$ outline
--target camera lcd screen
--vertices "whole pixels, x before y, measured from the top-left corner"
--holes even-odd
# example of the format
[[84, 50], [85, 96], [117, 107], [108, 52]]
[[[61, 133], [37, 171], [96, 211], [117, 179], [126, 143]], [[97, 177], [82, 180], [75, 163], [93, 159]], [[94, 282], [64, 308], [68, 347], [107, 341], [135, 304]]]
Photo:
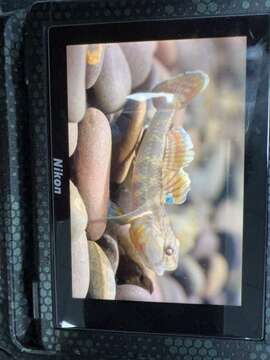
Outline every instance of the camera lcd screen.
[[[242, 234], [243, 208], [246, 43], [246, 37], [220, 38], [118, 43], [87, 45], [72, 45], [67, 47], [69, 117], [74, 116], [78, 103], [74, 104], [73, 76], [82, 70], [73, 64], [83, 57], [87, 81], [90, 81], [88, 108], [85, 117], [77, 124], [71, 124], [69, 135], [70, 143], [77, 136], [77, 147], [71, 157], [73, 170], [70, 196], [71, 218], [72, 234], [72, 277], [73, 296], [109, 300], [123, 300], [241, 305]], [[88, 217], [80, 232], [76, 217], [84, 218], [87, 212]], [[98, 279], [91, 279], [91, 265], [96, 268]], [[95, 75], [96, 80], [91, 78], [95, 67], [100, 67]], [[77, 210], [78, 201], [86, 211]]]
[[[264, 60], [268, 49], [266, 31], [269, 22], [261, 16], [261, 26], [258, 18], [210, 19], [173, 22], [169, 31], [162, 22], [151, 23], [152, 30], [147, 23], [81, 26], [50, 28], [51, 117], [54, 227], [56, 323], [59, 327], [162, 332], [175, 332], [189, 334], [248, 337], [261, 337], [264, 273], [265, 224], [267, 131], [267, 99], [263, 94], [263, 89], [268, 89], [268, 63]], [[261, 314], [250, 328], [243, 324], [255, 321], [250, 309], [258, 310]]]

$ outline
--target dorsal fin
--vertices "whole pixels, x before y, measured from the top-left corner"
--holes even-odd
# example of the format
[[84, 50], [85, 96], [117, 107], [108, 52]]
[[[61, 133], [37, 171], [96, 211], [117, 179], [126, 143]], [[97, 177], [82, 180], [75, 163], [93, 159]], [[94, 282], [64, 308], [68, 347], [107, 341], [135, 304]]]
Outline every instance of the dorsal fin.
[[193, 145], [190, 137], [188, 133], [182, 128], [172, 128], [167, 135], [166, 146], [163, 161], [163, 169], [170, 171], [177, 171], [181, 168], [185, 167], [192, 161], [194, 156]]

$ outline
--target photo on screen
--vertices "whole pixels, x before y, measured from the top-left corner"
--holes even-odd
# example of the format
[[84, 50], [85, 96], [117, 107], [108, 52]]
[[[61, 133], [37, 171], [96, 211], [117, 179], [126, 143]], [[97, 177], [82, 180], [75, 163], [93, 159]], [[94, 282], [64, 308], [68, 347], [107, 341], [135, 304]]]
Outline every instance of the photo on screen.
[[[247, 44], [245, 36], [98, 44], [70, 45], [66, 47], [69, 132], [71, 241], [72, 271], [72, 297], [105, 300], [241, 306], [242, 270], [245, 127], [246, 57]], [[77, 93], [80, 83], [85, 83], [86, 92], [79, 97]]]

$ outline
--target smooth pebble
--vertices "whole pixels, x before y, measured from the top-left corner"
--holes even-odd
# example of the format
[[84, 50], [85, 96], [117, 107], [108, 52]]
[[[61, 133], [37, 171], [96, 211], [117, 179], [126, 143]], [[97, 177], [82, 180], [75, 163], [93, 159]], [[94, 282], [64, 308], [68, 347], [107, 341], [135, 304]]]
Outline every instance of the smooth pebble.
[[117, 286], [116, 295], [116, 300], [140, 301], [151, 302], [152, 300], [151, 294], [146, 290], [141, 287], [135, 285], [125, 284], [123, 285], [119, 285]]
[[88, 221], [87, 213], [84, 202], [83, 201], [76, 186], [70, 180], [70, 205], [71, 203], [70, 210], [71, 232], [71, 237], [72, 239], [76, 239], [81, 237], [82, 233], [85, 233]]
[[208, 228], [209, 229], [206, 229], [198, 235], [195, 245], [192, 251], [192, 256], [193, 256], [197, 259], [203, 258], [206, 257], [210, 257], [217, 251], [219, 244], [219, 239], [212, 229]]
[[175, 280], [172, 276], [168, 275], [164, 275], [164, 276], [157, 277], [157, 279], [158, 285], [161, 291], [162, 295], [163, 302], [172, 303], [186, 303], [187, 301], [187, 296], [184, 289], [183, 288], [179, 282]]
[[164, 65], [169, 68], [173, 67], [176, 63], [177, 59], [177, 55], [176, 42], [173, 40], [166, 40], [162, 41], [159, 41], [157, 47], [155, 54], [155, 55], [162, 63]]
[[212, 298], [218, 295], [224, 287], [228, 279], [228, 265], [225, 259], [221, 254], [217, 253], [215, 255], [211, 257], [209, 263], [207, 273], [207, 280], [204, 293], [206, 298]]
[[205, 275], [200, 265], [199, 265], [191, 256], [187, 255], [180, 259], [180, 263], [179, 268], [175, 271], [174, 276], [177, 278], [184, 288], [188, 295], [200, 296], [205, 289], [206, 284], [206, 280]]
[[75, 123], [68, 122], [68, 128], [69, 146], [69, 156], [71, 156], [74, 152], [76, 148], [77, 144], [78, 136], [78, 125]]
[[104, 45], [102, 44], [90, 44], [92, 45], [88, 45], [87, 54], [86, 61], [87, 59], [86, 72], [86, 88], [88, 89], [92, 87], [95, 83], [100, 73], [102, 67], [104, 56]]
[[144, 42], [122, 43], [120, 45], [124, 53], [128, 63], [130, 69], [132, 82], [132, 89], [134, 89], [143, 83], [146, 79], [150, 72], [153, 58], [153, 54], [156, 48], [156, 42]]
[[90, 280], [89, 258], [88, 247], [88, 242], [85, 231], [83, 232], [77, 237], [72, 237], [71, 243], [72, 259], [72, 293], [74, 298], [84, 298], [87, 296]]
[[110, 262], [105, 253], [97, 243], [92, 241], [88, 241], [89, 252], [90, 272], [90, 283], [88, 293], [88, 297], [95, 299], [100, 299], [115, 300], [116, 290], [115, 276]]
[[108, 234], [104, 234], [100, 240], [99, 239], [98, 243], [110, 261], [113, 269], [114, 273], [116, 273], [118, 267], [119, 261], [119, 252], [118, 245], [115, 239]]
[[79, 125], [78, 130], [78, 142], [77, 147], [72, 157], [73, 167], [73, 175], [74, 181], [77, 186], [86, 206], [88, 217], [87, 236], [92, 240], [96, 240], [101, 237], [105, 229], [109, 198], [109, 185], [110, 171], [111, 149], [111, 130], [106, 116], [100, 111], [94, 108], [89, 108], [83, 120]]
[[67, 47], [67, 79], [68, 101], [68, 121], [73, 122], [77, 122], [81, 121], [85, 113], [86, 109], [86, 88], [85, 84], [86, 72], [86, 61], [87, 45], [71, 45]]
[[89, 101], [94, 103], [93, 104], [105, 113], [113, 113], [119, 110], [124, 104], [131, 90], [131, 78], [129, 66], [123, 53], [119, 45], [117, 44], [110, 44], [106, 46], [102, 68], [99, 76], [93, 88], [93, 94], [90, 94]]

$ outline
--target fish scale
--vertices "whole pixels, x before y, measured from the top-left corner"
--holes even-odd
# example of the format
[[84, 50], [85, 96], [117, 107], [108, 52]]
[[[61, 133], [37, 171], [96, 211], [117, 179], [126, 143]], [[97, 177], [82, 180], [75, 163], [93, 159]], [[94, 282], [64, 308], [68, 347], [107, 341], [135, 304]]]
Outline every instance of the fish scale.
[[166, 135], [172, 123], [174, 113], [173, 109], [168, 111], [156, 112], [152, 119], [149, 127], [138, 152], [134, 166], [132, 180], [133, 207], [137, 208], [143, 206], [147, 202], [156, 198], [161, 199], [162, 179], [162, 164], [166, 143]]

